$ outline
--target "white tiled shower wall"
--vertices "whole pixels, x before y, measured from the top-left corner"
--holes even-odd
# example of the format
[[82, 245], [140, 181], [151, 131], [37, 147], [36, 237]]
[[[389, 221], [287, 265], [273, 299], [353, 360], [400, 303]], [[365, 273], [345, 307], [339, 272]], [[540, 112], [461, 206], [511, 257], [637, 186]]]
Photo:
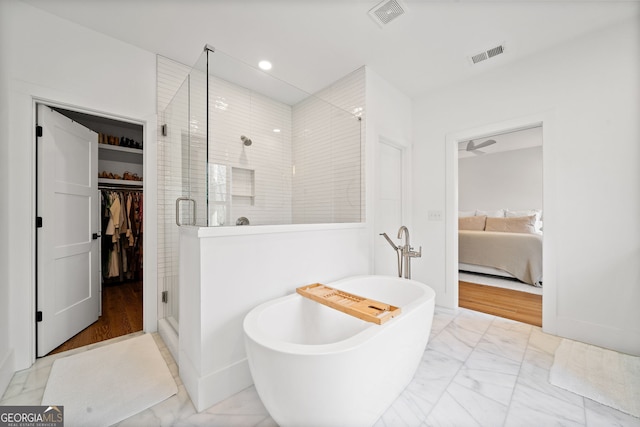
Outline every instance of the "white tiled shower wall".
[[[209, 147], [209, 224], [234, 225], [237, 217], [247, 217], [252, 225], [306, 223], [355, 222], [364, 221], [364, 141], [365, 67], [355, 71], [309, 98], [292, 107], [218, 78], [211, 78], [209, 88], [209, 129], [212, 142]], [[167, 124], [168, 136], [158, 134], [158, 285], [169, 292], [169, 304], [162, 304], [159, 317], [178, 317], [177, 298], [178, 270], [178, 228], [175, 222], [175, 200], [187, 193], [197, 201], [197, 225], [206, 225], [205, 170], [206, 165], [204, 75], [195, 70], [186, 81], [192, 68], [158, 55], [157, 66], [159, 125]], [[240, 136], [251, 138], [252, 144], [245, 147]], [[183, 210], [181, 214], [184, 220], [189, 214]]]
[[335, 223], [364, 221], [365, 201], [364, 171], [365, 87], [365, 68], [362, 67], [303, 101], [293, 106], [293, 162], [296, 172], [293, 178], [293, 223]]
[[[291, 106], [271, 99], [245, 88], [211, 76], [209, 82], [209, 130], [210, 140], [209, 149], [210, 171], [210, 225], [234, 225], [239, 217], [247, 217], [252, 225], [291, 224], [291, 151]], [[242, 136], [251, 139], [251, 145], [247, 146], [241, 141]], [[217, 180], [212, 168], [218, 168]], [[219, 214], [214, 218], [216, 207]]]

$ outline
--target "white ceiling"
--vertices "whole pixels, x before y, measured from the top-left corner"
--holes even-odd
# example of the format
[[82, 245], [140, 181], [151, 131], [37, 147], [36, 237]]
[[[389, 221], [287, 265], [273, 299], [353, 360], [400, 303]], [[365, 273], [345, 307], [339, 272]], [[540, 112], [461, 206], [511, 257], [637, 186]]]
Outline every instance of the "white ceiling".
[[[639, 1], [517, 0], [501, 1], [463, 0], [438, 1], [404, 0], [408, 12], [380, 29], [367, 13], [379, 0], [55, 0], [22, 0], [27, 3], [64, 18], [144, 49], [190, 65], [196, 62], [206, 44], [254, 66], [263, 58], [273, 62], [272, 74], [308, 92], [315, 92], [363, 65], [367, 65], [393, 85], [411, 97], [491, 69], [579, 36], [628, 19], [640, 19]], [[473, 66], [467, 61], [469, 56], [504, 42], [506, 49], [504, 54]]]

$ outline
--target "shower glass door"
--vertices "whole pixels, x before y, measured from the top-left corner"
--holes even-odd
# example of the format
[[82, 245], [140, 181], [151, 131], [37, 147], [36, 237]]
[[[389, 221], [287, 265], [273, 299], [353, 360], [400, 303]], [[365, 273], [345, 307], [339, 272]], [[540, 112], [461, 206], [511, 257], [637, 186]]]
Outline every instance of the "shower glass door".
[[188, 142], [189, 78], [184, 81], [167, 107], [164, 111], [162, 136], [158, 138], [158, 146], [159, 156], [164, 162], [159, 168], [158, 182], [159, 204], [160, 204], [158, 226], [158, 284], [162, 292], [162, 296], [158, 310], [160, 318], [165, 318], [174, 329], [178, 332], [179, 312], [178, 285], [179, 244], [178, 228], [175, 217], [175, 200], [184, 195], [183, 180], [183, 164], [182, 155]]
[[205, 92], [206, 82], [205, 73], [197, 66], [203, 61], [199, 61], [187, 76], [162, 114], [161, 119], [163, 130], [158, 142], [159, 157], [163, 160], [159, 169], [158, 184], [159, 195], [158, 266], [158, 275], [162, 296], [159, 309], [159, 318], [165, 318], [177, 333], [179, 322], [179, 226], [187, 225], [196, 226], [206, 226], [206, 187], [204, 177], [206, 170], [205, 160], [206, 156], [206, 101]]

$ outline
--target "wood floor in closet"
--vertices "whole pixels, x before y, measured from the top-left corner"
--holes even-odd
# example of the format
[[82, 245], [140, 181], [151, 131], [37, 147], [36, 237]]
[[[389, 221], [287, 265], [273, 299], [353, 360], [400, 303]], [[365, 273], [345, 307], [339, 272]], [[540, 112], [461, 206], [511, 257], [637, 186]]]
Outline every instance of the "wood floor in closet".
[[486, 313], [537, 326], [542, 326], [542, 296], [514, 290], [459, 281], [459, 306], [469, 309]]
[[103, 285], [102, 306], [102, 317], [48, 354], [54, 354], [113, 338], [139, 331], [143, 329], [143, 281], [132, 281], [114, 284], [107, 284]]

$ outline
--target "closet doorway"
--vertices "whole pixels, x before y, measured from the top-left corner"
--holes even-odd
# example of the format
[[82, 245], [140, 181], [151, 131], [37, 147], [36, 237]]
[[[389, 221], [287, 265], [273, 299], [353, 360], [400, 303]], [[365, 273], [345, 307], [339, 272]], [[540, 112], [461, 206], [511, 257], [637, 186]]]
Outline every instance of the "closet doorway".
[[538, 125], [522, 129], [508, 130], [481, 137], [458, 141], [458, 300], [459, 306], [535, 325], [542, 326], [542, 228], [543, 182], [542, 127]]
[[36, 301], [37, 313], [36, 334], [37, 358], [143, 330], [143, 194], [143, 126], [136, 124], [44, 105], [37, 103], [36, 154], [36, 211], [38, 217], [36, 239]]

